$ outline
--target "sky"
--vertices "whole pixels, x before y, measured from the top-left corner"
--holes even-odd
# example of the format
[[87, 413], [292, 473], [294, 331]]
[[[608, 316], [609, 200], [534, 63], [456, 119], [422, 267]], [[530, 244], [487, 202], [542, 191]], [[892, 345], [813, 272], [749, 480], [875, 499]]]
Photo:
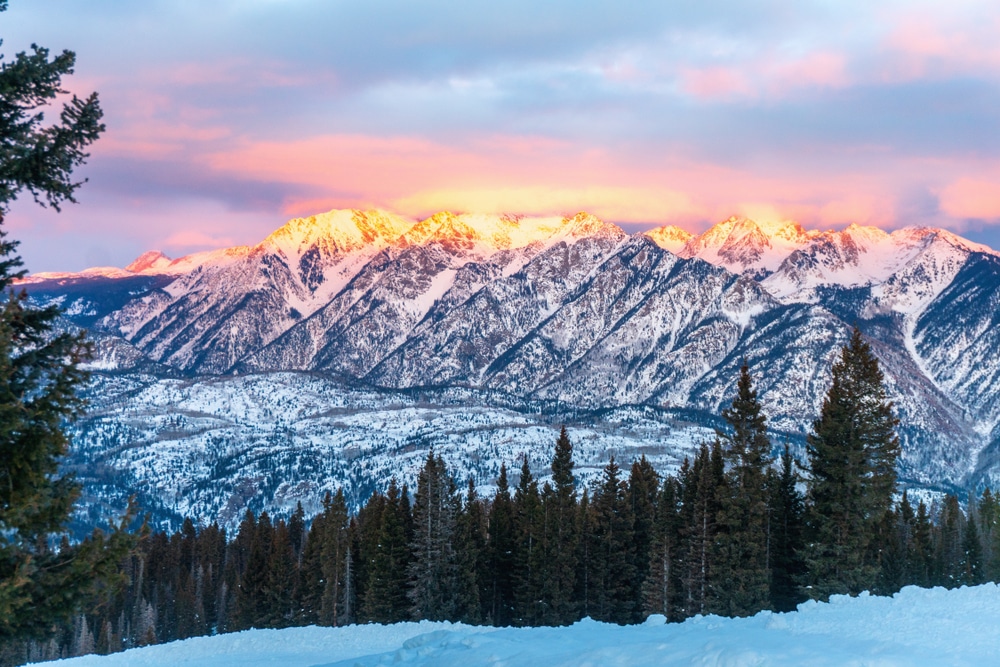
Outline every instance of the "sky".
[[257, 242], [289, 218], [344, 207], [377, 207], [418, 218], [440, 210], [545, 214], [588, 211], [633, 231], [672, 223], [696, 233], [731, 215], [797, 220], [808, 228], [838, 229], [855, 222], [890, 229], [913, 225], [940, 226], [1000, 249], [1000, 5], [993, 0], [779, 1], [768, 0], [516, 1], [292, 0], [12, 0], [0, 23], [6, 58], [34, 44], [77, 52], [76, 72], [63, 83], [71, 94], [99, 93], [107, 128], [78, 174], [90, 180], [60, 213], [40, 208], [24, 196], [4, 222], [31, 271], [76, 270], [95, 265], [123, 266], [144, 251], [156, 248], [173, 257], [204, 249]]

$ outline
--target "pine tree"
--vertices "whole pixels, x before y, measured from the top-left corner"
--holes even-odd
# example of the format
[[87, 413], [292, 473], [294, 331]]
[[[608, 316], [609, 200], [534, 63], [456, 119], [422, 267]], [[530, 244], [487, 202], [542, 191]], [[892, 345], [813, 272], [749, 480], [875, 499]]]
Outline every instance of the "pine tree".
[[541, 602], [544, 553], [542, 547], [544, 524], [538, 484], [531, 473], [526, 455], [522, 461], [519, 483], [514, 495], [513, 505], [514, 511], [513, 594], [514, 610], [512, 619], [515, 625], [524, 626], [540, 625], [544, 610]]
[[652, 530], [652, 541], [650, 549], [650, 560], [643, 586], [644, 604], [643, 608], [646, 614], [662, 614], [672, 621], [681, 620], [678, 611], [680, 586], [679, 571], [680, 547], [680, 490], [676, 477], [666, 477], [663, 482], [656, 505], [655, 521]]
[[469, 624], [480, 624], [483, 618], [482, 607], [485, 591], [485, 577], [486, 524], [485, 509], [477, 494], [474, 481], [471, 477], [468, 482], [466, 498], [458, 516], [455, 547], [457, 563], [456, 621]]
[[269, 516], [266, 511], [261, 514], [254, 527], [246, 567], [240, 579], [236, 597], [236, 617], [239, 629], [246, 629], [254, 627], [266, 627], [269, 614], [268, 602], [266, 592], [269, 574], [268, 567], [274, 533]]
[[982, 550], [975, 512], [972, 506], [973, 502], [970, 498], [970, 506], [962, 542], [961, 557], [959, 565], [961, 584], [971, 586], [983, 583], [985, 579], [983, 568]]
[[[42, 637], [50, 632], [55, 621], [70, 619], [103, 582], [116, 580], [117, 565], [133, 543], [122, 527], [109, 536], [97, 535], [78, 545], [53, 550], [49, 547], [64, 532], [80, 489], [70, 476], [59, 475], [59, 464], [70, 447], [64, 425], [79, 416], [83, 405], [76, 392], [87, 380], [79, 365], [90, 352], [82, 334], [55, 333], [58, 308], [33, 309], [28, 305], [26, 292], [12, 290], [14, 280], [25, 275], [14, 243], [0, 230], [0, 423], [0, 576], [0, 640]], [[32, 53], [22, 52], [0, 66], [0, 226], [12, 202], [26, 189], [36, 201], [59, 210], [60, 203], [74, 200], [74, 192], [83, 183], [72, 181], [72, 171], [88, 157], [84, 151], [104, 130], [96, 93], [83, 100], [74, 96], [64, 105], [57, 122], [46, 121], [41, 110], [56, 101], [63, 92], [61, 78], [73, 72], [75, 57], [69, 50], [50, 58], [48, 49], [32, 45]], [[6, 0], [0, 2], [0, 12], [6, 10]]]
[[513, 620], [514, 558], [514, 508], [510, 493], [506, 465], [502, 463], [497, 483], [497, 491], [489, 510], [488, 531], [488, 553], [489, 571], [487, 618], [493, 625], [502, 626], [509, 625]]
[[350, 622], [349, 618], [345, 619], [343, 614], [345, 594], [348, 587], [347, 574], [349, 544], [348, 523], [348, 513], [342, 487], [335, 494], [328, 497], [324, 503], [324, 513], [321, 557], [324, 585], [319, 614], [321, 624], [336, 627]]
[[540, 597], [544, 604], [539, 621], [547, 625], [558, 625], [569, 624], [577, 619], [574, 596], [576, 580], [577, 552], [576, 517], [577, 505], [573, 473], [572, 446], [564, 425], [556, 444], [551, 467], [553, 476], [551, 485], [546, 485], [542, 494], [542, 510], [543, 518], [542, 541], [543, 556], [540, 563], [542, 568]]
[[683, 599], [682, 616], [711, 613], [712, 590], [716, 582], [712, 560], [713, 545], [717, 534], [716, 520], [719, 510], [719, 493], [725, 483], [723, 456], [717, 442], [713, 442], [711, 447], [705, 443], [701, 445], [693, 463], [689, 467], [686, 460], [681, 472], [682, 497], [681, 514], [684, 571], [682, 575]]
[[410, 542], [407, 533], [408, 505], [404, 505], [397, 482], [392, 478], [385, 499], [385, 507], [381, 513], [377, 544], [374, 552], [370, 557], [370, 565], [364, 599], [363, 610], [365, 618], [376, 623], [394, 623], [409, 619], [407, 596], [407, 569], [410, 558]]
[[787, 445], [781, 458], [781, 470], [771, 487], [771, 502], [770, 533], [771, 537], [770, 560], [771, 577], [770, 598], [772, 610], [781, 612], [792, 611], [804, 598], [798, 588], [798, 583], [805, 571], [801, 558], [804, 506], [802, 496], [797, 490], [798, 476], [795, 471], [793, 458]]
[[770, 537], [768, 473], [771, 462], [771, 445], [766, 429], [766, 420], [753, 385], [748, 366], [745, 360], [740, 369], [737, 393], [730, 408], [723, 410], [722, 415], [729, 425], [731, 432], [718, 434], [726, 466], [725, 483], [719, 490], [720, 511], [717, 520], [717, 534], [713, 547], [713, 559], [717, 577], [713, 592], [713, 611], [729, 616], [744, 616], [754, 614], [770, 605], [769, 541]]
[[413, 525], [412, 558], [408, 570], [410, 585], [408, 592], [411, 616], [415, 620], [452, 620], [456, 615], [457, 559], [453, 548], [459, 504], [454, 482], [450, 476], [442, 459], [431, 452], [418, 477], [418, 486], [413, 508]]
[[896, 479], [895, 467], [899, 452], [899, 442], [894, 432], [897, 423], [883, 385], [883, 375], [869, 345], [856, 327], [851, 339], [832, 368], [832, 383], [807, 443], [810, 474], [807, 511], [805, 560], [807, 566], [806, 591], [813, 599], [825, 599], [836, 592], [856, 594], [873, 586], [877, 577], [877, 565], [869, 548], [878, 524], [890, 508]]
[[945, 499], [940, 513], [935, 550], [935, 584], [950, 588], [954, 588], [961, 585], [964, 575], [963, 562], [963, 542], [965, 523], [965, 519], [956, 496], [949, 494]]
[[289, 528], [284, 520], [279, 520], [274, 528], [273, 538], [269, 555], [267, 579], [264, 591], [266, 615], [262, 620], [264, 625], [271, 628], [291, 627], [295, 612], [294, 605], [294, 596], [297, 586], [298, 571]]
[[639, 622], [644, 618], [643, 585], [649, 574], [652, 544], [654, 540], [654, 525], [656, 521], [656, 508], [659, 490], [659, 476], [643, 454], [640, 459], [633, 462], [627, 484], [628, 490], [627, 500], [632, 521], [631, 529], [633, 537], [635, 574], [631, 581], [631, 589], [630, 596], [633, 601], [633, 613], [631, 622]]
[[637, 602], [634, 589], [637, 568], [633, 532], [633, 519], [629, 502], [627, 485], [620, 479], [620, 469], [612, 456], [604, 469], [601, 484], [596, 488], [592, 507], [594, 519], [592, 541], [594, 603], [593, 616], [596, 620], [624, 624], [633, 621]]

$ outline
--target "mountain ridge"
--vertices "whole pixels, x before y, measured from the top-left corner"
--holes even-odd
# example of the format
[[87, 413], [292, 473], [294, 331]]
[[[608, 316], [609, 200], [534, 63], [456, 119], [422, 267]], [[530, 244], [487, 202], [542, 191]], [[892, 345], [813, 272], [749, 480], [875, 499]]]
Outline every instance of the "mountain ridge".
[[[335, 211], [292, 220], [260, 243], [172, 260], [146, 254], [137, 273], [41, 280], [24, 285], [38, 302], [62, 304], [66, 326], [87, 326], [97, 344], [96, 372], [185, 379], [196, 385], [249, 374], [318, 373], [353, 386], [389, 391], [469, 391], [470, 409], [492, 392], [506, 392], [513, 400], [574, 406], [591, 414], [638, 405], [692, 415], [693, 424], [707, 424], [730, 399], [739, 363], [748, 360], [772, 428], [800, 447], [828, 387], [830, 366], [856, 324], [872, 342], [901, 422], [901, 475], [907, 484], [935, 488], [985, 485], [1000, 481], [1000, 307], [1000, 253], [940, 229], [910, 228], [889, 232], [855, 225], [839, 231], [810, 231], [793, 222], [761, 223], [734, 216], [696, 237], [670, 227], [632, 235], [587, 213], [553, 219], [442, 213], [414, 222], [379, 212]], [[163, 402], [141, 409], [141, 417], [105, 415], [126, 432], [160, 433], [135, 445], [155, 449], [173, 438]], [[691, 440], [683, 428], [665, 427], [666, 453]], [[226, 418], [204, 422], [224, 439], [234, 437]], [[109, 451], [102, 460], [113, 469], [129, 465], [126, 455]], [[391, 476], [394, 464], [378, 457], [369, 474]], [[273, 426], [257, 422], [239, 437], [252, 441]], [[426, 433], [420, 443], [393, 445], [419, 449], [446, 436]], [[275, 431], [266, 441], [283, 452], [283, 436]], [[634, 442], [648, 448], [648, 434]]]

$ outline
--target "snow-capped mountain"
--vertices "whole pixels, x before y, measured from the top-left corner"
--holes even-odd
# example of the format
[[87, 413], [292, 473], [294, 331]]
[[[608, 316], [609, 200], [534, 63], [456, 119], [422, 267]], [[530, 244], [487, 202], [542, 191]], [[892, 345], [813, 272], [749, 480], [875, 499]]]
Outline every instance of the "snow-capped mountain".
[[[738, 365], [748, 359], [772, 426], [795, 446], [802, 443], [828, 386], [830, 365], [856, 322], [872, 341], [901, 421], [903, 478], [910, 484], [948, 488], [1000, 481], [1000, 253], [942, 230], [910, 228], [890, 232], [853, 225], [841, 231], [810, 231], [793, 222], [764, 223], [730, 217], [697, 237], [671, 226], [632, 236], [590, 215], [540, 218], [441, 213], [417, 222], [380, 211], [335, 211], [290, 221], [256, 246], [232, 248], [174, 260], [149, 252], [124, 270], [34, 276], [25, 284], [35, 299], [62, 303], [69, 323], [90, 328], [99, 345], [95, 369], [212, 387], [234, 374], [290, 372], [278, 385], [308, 383], [311, 372], [343, 386], [395, 392], [393, 401], [408, 405], [407, 391], [465, 392], [466, 409], [494, 410], [482, 427], [511, 441], [511, 414], [538, 405], [585, 430], [608, 409], [651, 408], [680, 453], [731, 398]], [[169, 427], [170, 403], [145, 404], [144, 391], [132, 395], [143, 417], [121, 417], [110, 400], [95, 394], [95, 416], [80, 436], [110, 470], [133, 470], [137, 464], [125, 451], [155, 453], [172, 433], [202, 458], [213, 447], [197, 433], [243, 441], [237, 460], [266, 445], [288, 454], [310, 443], [288, 423], [286, 437], [273, 430], [274, 405], [235, 430], [217, 407], [188, 408], [201, 426], [195, 429]], [[426, 431], [418, 444], [405, 438], [378, 453], [362, 444], [357, 456], [392, 457], [391, 451], [423, 451], [441, 437]], [[610, 425], [598, 441], [649, 446], [654, 428], [632, 438], [622, 423]], [[353, 481], [359, 491], [398, 472], [382, 459], [356, 468], [371, 474]], [[121, 427], [131, 450], [98, 446]], [[343, 467], [313, 474], [317, 488], [331, 483]], [[252, 458], [227, 469], [228, 479], [254, 469]], [[319, 412], [350, 410], [367, 414], [365, 406], [315, 406]], [[219, 514], [221, 505], [206, 500], [197, 512]], [[677, 463], [668, 443], [661, 456], [667, 466]], [[225, 475], [204, 468], [204, 481]], [[353, 459], [335, 453], [338, 467]], [[360, 442], [374, 434], [354, 431]]]

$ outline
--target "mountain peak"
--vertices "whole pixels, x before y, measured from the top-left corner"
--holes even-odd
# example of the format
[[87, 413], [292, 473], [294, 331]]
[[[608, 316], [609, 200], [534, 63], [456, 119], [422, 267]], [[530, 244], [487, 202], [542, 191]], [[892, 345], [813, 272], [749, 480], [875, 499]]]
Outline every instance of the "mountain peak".
[[666, 225], [661, 227], [646, 231], [644, 234], [652, 240], [660, 247], [674, 254], [680, 253], [686, 245], [695, 236], [688, 231], [672, 225]]
[[402, 217], [380, 210], [335, 209], [327, 212], [307, 217], [293, 218], [267, 237], [262, 244], [282, 252], [287, 256], [297, 256], [311, 247], [317, 246], [329, 255], [338, 255], [354, 251], [372, 245], [384, 247], [398, 238], [413, 226], [412, 222]]
[[125, 270], [134, 273], [140, 273], [148, 271], [155, 272], [160, 269], [165, 269], [173, 261], [159, 250], [151, 250], [142, 254], [126, 267]]

